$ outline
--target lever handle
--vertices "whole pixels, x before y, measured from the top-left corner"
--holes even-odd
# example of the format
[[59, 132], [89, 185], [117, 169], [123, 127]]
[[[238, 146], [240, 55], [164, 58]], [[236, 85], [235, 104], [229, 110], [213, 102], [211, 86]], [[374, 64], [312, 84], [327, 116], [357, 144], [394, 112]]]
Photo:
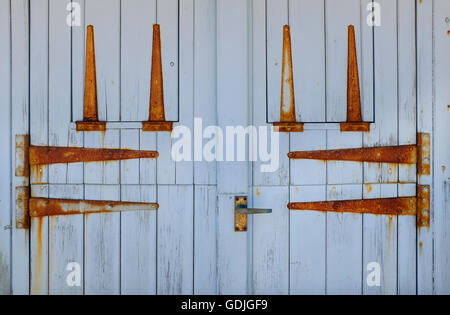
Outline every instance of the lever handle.
[[241, 214], [261, 214], [272, 213], [272, 209], [263, 209], [251, 208], [247, 208], [247, 206], [242, 204], [243, 205], [238, 205], [236, 208], [237, 212]]

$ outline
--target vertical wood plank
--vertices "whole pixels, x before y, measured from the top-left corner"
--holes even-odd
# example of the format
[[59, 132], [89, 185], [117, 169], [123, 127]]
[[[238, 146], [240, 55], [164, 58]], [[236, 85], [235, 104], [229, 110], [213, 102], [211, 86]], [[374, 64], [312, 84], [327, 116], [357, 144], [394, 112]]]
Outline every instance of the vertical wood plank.
[[[30, 57], [30, 95], [33, 100], [30, 107], [30, 115], [37, 118], [30, 121], [30, 143], [33, 145], [49, 145], [49, 82], [50, 78], [49, 74], [49, 14], [50, 2], [47, 0], [41, 0], [31, 4], [30, 10], [34, 13], [30, 18], [31, 28], [30, 39], [30, 43], [33, 53]], [[33, 218], [31, 221], [30, 274], [30, 294], [48, 294], [48, 222], [48, 218]], [[45, 166], [32, 167], [30, 179], [32, 184], [35, 183], [44, 184], [41, 191], [32, 190], [32, 195], [36, 194], [40, 197], [48, 197], [49, 167]]]
[[[179, 37], [180, 43], [179, 50], [179, 107], [180, 117], [179, 115], [180, 124], [189, 128], [191, 132], [191, 144], [193, 144], [194, 104], [194, 80], [195, 76], [194, 71], [194, 22], [195, 17], [194, 6], [195, 0], [179, 1]], [[194, 184], [194, 165], [191, 154], [191, 160], [187, 161], [181, 161], [176, 163], [176, 184]], [[215, 109], [215, 106], [210, 107]]]
[[[210, 126], [217, 125], [217, 71], [216, 67], [217, 61], [217, 2], [205, 0], [195, 0], [194, 48], [194, 118], [200, 118], [204, 129]], [[194, 158], [201, 161], [194, 161], [194, 180], [195, 184], [216, 184], [217, 163], [214, 161], [204, 161], [203, 152], [202, 147], [211, 139], [205, 139], [200, 143], [194, 143], [194, 150], [198, 150], [202, 155], [197, 158], [194, 152]], [[199, 128], [199, 131], [203, 137], [203, 130]], [[217, 140], [215, 144], [220, 145]], [[196, 120], [197, 124], [200, 120]]]
[[218, 275], [217, 268], [217, 228], [220, 223], [217, 216], [217, 201], [216, 194], [217, 190], [216, 186], [196, 185], [195, 187], [194, 206], [194, 271], [194, 294], [217, 294], [217, 279]]
[[[433, 3], [436, 1], [428, 0], [416, 1], [417, 19], [417, 114], [417, 124], [418, 132], [433, 133], [433, 108], [435, 100], [434, 88], [433, 84], [434, 80], [433, 41]], [[421, 295], [434, 293], [434, 270], [433, 230], [435, 225], [434, 214], [436, 207], [432, 206], [431, 213], [431, 223], [430, 227], [422, 227], [417, 230], [417, 293]], [[430, 176], [419, 176], [417, 180], [419, 184], [424, 185], [431, 184], [432, 180]], [[434, 149], [433, 140], [431, 140], [431, 161], [434, 161]], [[431, 174], [434, 174], [434, 163], [431, 163]], [[434, 193], [431, 196], [431, 204], [434, 205]], [[432, 191], [436, 188], [432, 186]]]
[[289, 198], [289, 194], [288, 187], [274, 187], [254, 187], [253, 196], [253, 206], [256, 208], [267, 208], [272, 209], [272, 213], [268, 214], [253, 215], [253, 294], [289, 294], [289, 211], [286, 206]]
[[178, 114], [179, 92], [179, 62], [178, 58], [179, 54], [179, 0], [157, 0], [157, 23], [160, 24], [161, 30], [161, 51], [163, 72], [164, 94], [164, 100], [166, 120], [171, 121], [176, 121], [179, 119]]
[[11, 131], [11, 42], [10, 33], [11, 29], [10, 0], [2, 0], [0, 3], [0, 42], [4, 43], [0, 48], [0, 60], [3, 60], [0, 64], [0, 106], [3, 110], [3, 114], [0, 118], [0, 145], [6, 152], [0, 157], [0, 162], [3, 166], [0, 170], [0, 184], [3, 188], [0, 192], [0, 295], [5, 295], [10, 294], [12, 290], [11, 283], [11, 232], [12, 228], [11, 189], [11, 169], [12, 165], [11, 156], [12, 149], [11, 140], [12, 138]]
[[[150, 79], [152, 56], [152, 43], [153, 39], [152, 26], [156, 21], [156, 4], [157, 0], [130, 0], [121, 2], [121, 75], [122, 79], [121, 86], [121, 121], [148, 121], [150, 93]], [[168, 93], [172, 91], [164, 89]]]
[[449, 163], [450, 151], [450, 145], [447, 137], [450, 132], [450, 128], [448, 123], [450, 116], [450, 95], [448, 88], [450, 77], [448, 70], [450, 66], [448, 58], [450, 51], [450, 2], [439, 0], [434, 3], [434, 48], [435, 98], [434, 145], [434, 162], [435, 168], [433, 181], [435, 206], [434, 210], [435, 230], [435, 294], [450, 294], [450, 250], [448, 245], [450, 241], [450, 167]]
[[296, 113], [297, 121], [302, 121], [321, 122], [325, 121], [325, 28], [324, 17], [325, 11], [325, 1], [297, 0], [289, 0], [289, 22], [291, 29], [292, 50], [296, 107]]
[[[85, 27], [90, 24], [94, 25], [95, 35], [96, 59], [98, 90], [99, 120], [116, 121], [120, 120], [120, 1], [95, 0], [86, 2], [85, 11]], [[120, 213], [99, 213], [85, 216], [85, 294], [120, 294]], [[84, 184], [95, 184], [85, 186], [85, 199], [92, 200], [120, 200], [120, 161], [106, 162], [85, 163]], [[85, 132], [85, 147], [94, 147], [120, 148], [120, 134], [118, 130], [109, 130], [105, 132]]]
[[[218, 124], [224, 131], [227, 127], [247, 126], [249, 121], [248, 117], [249, 87], [249, 44], [248, 31], [249, 23], [248, 19], [249, 1], [233, 0], [218, 0], [217, 5], [217, 109]], [[237, 161], [237, 151], [244, 149], [238, 147], [235, 137], [231, 131], [228, 140], [234, 139], [234, 146], [229, 147], [226, 153], [233, 147], [235, 155], [234, 162], [228, 161], [217, 165], [218, 193], [246, 193], [248, 189], [248, 176], [237, 177], [232, 174], [248, 174], [248, 156], [245, 161]]]
[[[416, 70], [415, 66], [416, 62], [415, 9], [415, 0], [400, 0], [398, 3], [398, 52], [399, 56], [398, 61], [398, 76], [399, 118], [398, 126], [399, 132], [399, 145], [410, 144], [416, 143], [416, 111], [417, 107], [416, 98]], [[411, 216], [398, 216], [398, 294], [412, 295], [416, 293], [416, 219]], [[399, 181], [403, 183], [416, 181], [416, 167], [413, 165], [399, 165]], [[406, 196], [415, 195], [415, 190], [410, 194], [406, 195], [402, 193], [402, 184], [400, 184], [398, 190], [398, 196]], [[405, 193], [410, 193], [410, 191], [405, 191]]]
[[[269, 122], [280, 121], [281, 88], [282, 72], [283, 29], [283, 25], [289, 24], [288, 7], [288, 0], [266, 0], [267, 7], [266, 10], [267, 19], [266, 34], [267, 40], [266, 55], [267, 61], [267, 117]], [[297, 74], [294, 72], [294, 81]]]
[[[290, 294], [325, 294], [326, 284], [326, 214], [312, 211], [290, 211]], [[307, 186], [290, 186], [290, 202], [309, 202], [326, 200], [326, 185], [319, 185]]]
[[192, 185], [178, 185], [174, 186], [160, 185], [158, 188], [158, 200], [160, 207], [158, 211], [157, 232], [157, 294], [193, 294], [193, 273], [194, 269], [193, 262], [193, 247], [194, 243], [193, 218], [193, 200], [194, 194]]
[[250, 294], [247, 281], [249, 264], [248, 253], [250, 247], [248, 244], [248, 232], [234, 232], [235, 223], [234, 218], [234, 195], [229, 195], [219, 194], [217, 198], [218, 205], [217, 220], [219, 223], [217, 229], [217, 266], [218, 288], [218, 294], [224, 295], [227, 294]]
[[[381, 27], [375, 27], [374, 43], [375, 75], [376, 122], [375, 127], [369, 133], [364, 135], [364, 146], [393, 146], [398, 145], [398, 127], [399, 107], [398, 82], [398, 20], [397, 1], [383, 1], [378, 1], [383, 8]], [[364, 215], [364, 257], [363, 261], [364, 275], [364, 294], [397, 294], [397, 217], [392, 217], [368, 215]], [[378, 191], [379, 195], [372, 194], [366, 198], [397, 197], [397, 188], [382, 183], [396, 183], [398, 179], [398, 164], [389, 164], [364, 163], [364, 174], [365, 178], [376, 177], [381, 184]], [[381, 286], [369, 286], [365, 280], [369, 272], [365, 268], [371, 261], [380, 264], [381, 270]]]
[[[278, 89], [278, 93], [281, 94], [281, 73], [277, 80], [270, 79], [266, 83], [266, 73], [273, 71], [266, 69], [266, 56], [271, 55], [266, 49], [266, 32], [266, 27], [283, 28], [276, 23], [266, 24], [273, 19], [269, 16], [266, 22], [266, 14], [273, 14], [272, 3], [268, 3], [267, 9], [265, 0], [252, 1], [252, 48], [251, 52], [252, 68], [252, 85], [251, 96], [253, 108], [253, 125], [258, 128], [258, 145], [259, 155], [255, 156], [256, 161], [252, 163], [253, 179], [253, 184], [260, 186], [288, 185], [289, 180], [289, 160], [287, 157], [289, 146], [289, 134], [285, 133], [274, 133], [273, 135], [278, 138], [278, 144], [271, 134], [271, 124], [267, 124], [267, 99], [266, 91], [274, 89]], [[278, 168], [270, 172], [263, 172], [262, 167], [276, 161], [262, 161], [262, 156], [260, 152], [274, 152], [278, 149], [278, 156], [273, 156], [278, 159]], [[267, 143], [266, 147], [261, 146], [261, 143]], [[282, 43], [279, 49], [282, 50]], [[280, 107], [278, 103], [278, 112]]]

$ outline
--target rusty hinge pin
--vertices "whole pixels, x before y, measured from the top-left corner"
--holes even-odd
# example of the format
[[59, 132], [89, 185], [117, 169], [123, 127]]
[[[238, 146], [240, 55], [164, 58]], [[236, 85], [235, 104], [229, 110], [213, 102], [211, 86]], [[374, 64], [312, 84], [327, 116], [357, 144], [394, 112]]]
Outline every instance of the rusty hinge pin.
[[384, 147], [364, 148], [343, 149], [329, 150], [303, 151], [291, 152], [287, 154], [290, 159], [310, 159], [325, 160], [348, 161], [373, 162], [386, 163], [394, 163], [415, 164], [417, 161], [417, 147], [414, 145], [405, 145], [401, 146]]
[[122, 149], [90, 148], [62, 147], [58, 147], [30, 146], [29, 151], [29, 165], [39, 165], [61, 163], [90, 162], [99, 161], [107, 161], [131, 159], [145, 158], [149, 158], [153, 159], [158, 157], [158, 152], [154, 151], [142, 151]]

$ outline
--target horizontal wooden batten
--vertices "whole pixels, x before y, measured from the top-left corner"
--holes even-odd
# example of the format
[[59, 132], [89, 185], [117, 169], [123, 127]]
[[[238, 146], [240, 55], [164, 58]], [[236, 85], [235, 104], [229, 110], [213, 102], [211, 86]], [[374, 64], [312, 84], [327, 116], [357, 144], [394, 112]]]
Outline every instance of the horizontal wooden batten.
[[81, 200], [53, 199], [41, 198], [31, 198], [29, 201], [29, 211], [30, 217], [42, 217], [47, 216], [70, 215], [97, 213], [99, 213], [133, 211], [145, 211], [156, 210], [160, 207], [157, 203], [146, 203], [124, 202], [113, 201]]
[[384, 147], [364, 148], [343, 149], [331, 150], [300, 151], [287, 153], [290, 159], [310, 159], [325, 160], [348, 161], [373, 162], [386, 163], [396, 163], [413, 164], [417, 163], [417, 149], [416, 145], [405, 145], [401, 146]]
[[63, 147], [30, 146], [29, 151], [29, 165], [40, 165], [60, 163], [92, 162], [99, 161], [110, 161], [131, 159], [148, 158], [153, 159], [158, 157], [159, 155], [157, 151], [144, 151], [121, 149], [89, 148]]

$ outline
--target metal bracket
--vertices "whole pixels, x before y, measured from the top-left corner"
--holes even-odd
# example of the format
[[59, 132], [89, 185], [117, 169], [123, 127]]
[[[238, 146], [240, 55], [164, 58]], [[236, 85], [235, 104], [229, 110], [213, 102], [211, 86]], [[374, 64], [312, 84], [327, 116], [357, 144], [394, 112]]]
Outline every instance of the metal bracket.
[[243, 232], [247, 231], [247, 215], [250, 214], [263, 214], [272, 213], [272, 209], [263, 209], [247, 208], [247, 197], [243, 196], [236, 196], [235, 199], [235, 232]]
[[15, 192], [15, 223], [16, 229], [29, 229], [29, 208], [28, 204], [29, 200], [29, 187], [16, 187]]

